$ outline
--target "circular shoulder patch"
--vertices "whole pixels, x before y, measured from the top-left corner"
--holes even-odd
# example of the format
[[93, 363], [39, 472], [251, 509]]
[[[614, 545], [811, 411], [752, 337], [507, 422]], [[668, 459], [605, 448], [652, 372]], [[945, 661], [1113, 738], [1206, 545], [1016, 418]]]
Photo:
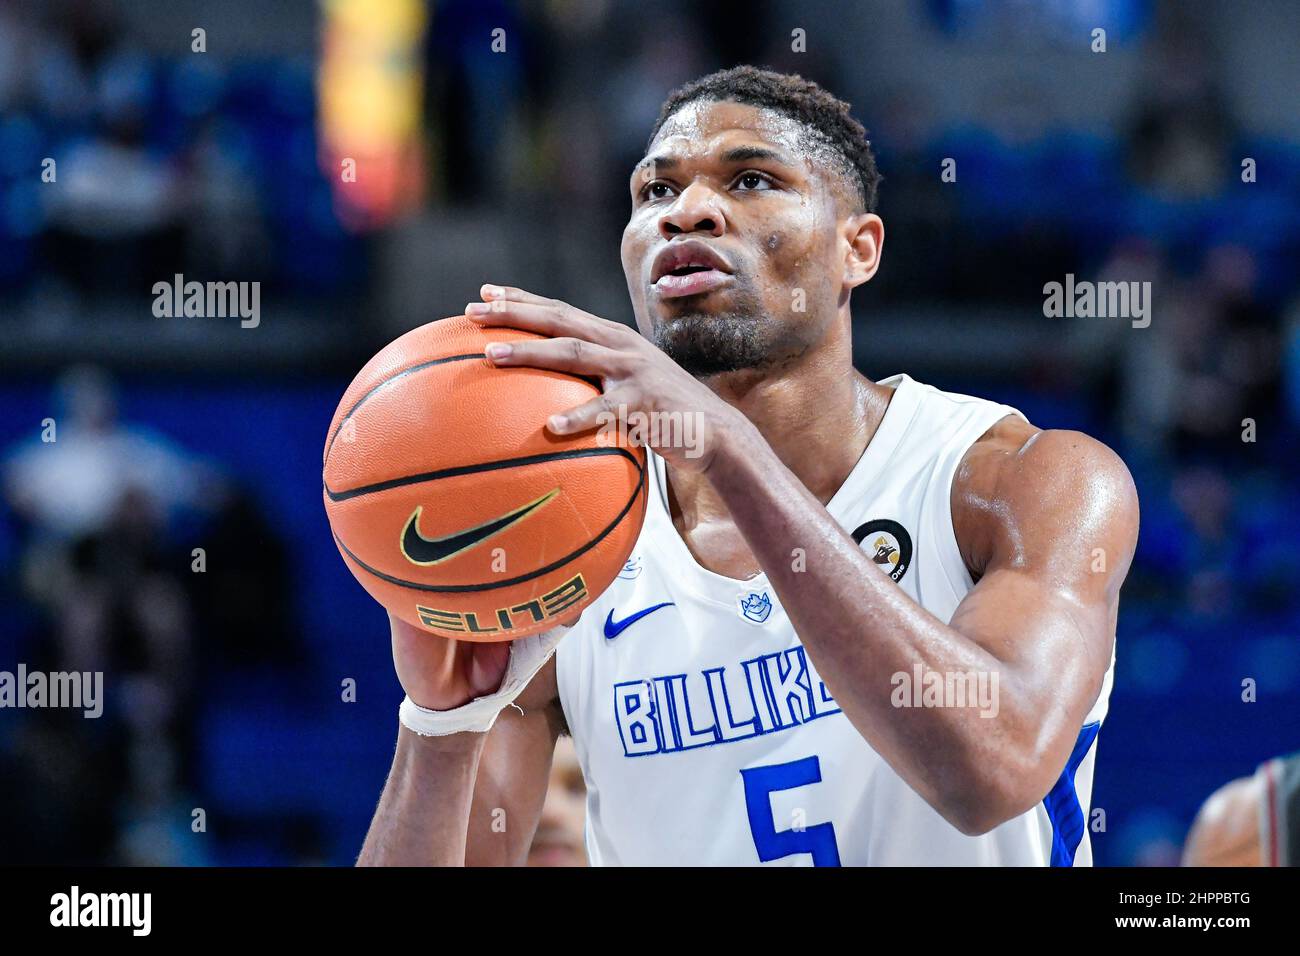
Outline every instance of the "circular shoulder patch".
[[863, 524], [853, 532], [852, 537], [868, 554], [874, 563], [881, 566], [894, 581], [899, 581], [910, 566], [913, 553], [913, 543], [907, 530], [898, 522], [888, 519], [876, 519]]

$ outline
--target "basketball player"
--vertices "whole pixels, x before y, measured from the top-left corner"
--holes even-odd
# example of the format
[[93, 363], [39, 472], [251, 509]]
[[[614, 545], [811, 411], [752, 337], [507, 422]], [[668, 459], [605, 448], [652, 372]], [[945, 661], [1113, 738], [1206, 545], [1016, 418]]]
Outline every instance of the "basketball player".
[[707, 76], [670, 96], [630, 182], [632, 209], [620, 250], [638, 331], [520, 289], [485, 286], [466, 314], [488, 326], [517, 326], [553, 337], [486, 349], [497, 366], [534, 366], [602, 378], [603, 398], [549, 421], [557, 435], [590, 429], [610, 415], [694, 416], [692, 444], [652, 439], [646, 523], [626, 569], [573, 626], [508, 644], [455, 643], [391, 621], [395, 666], [406, 692], [394, 764], [360, 857], [361, 864], [521, 863], [526, 858], [557, 736], [571, 732], [588, 786], [586, 844], [592, 864], [709, 865], [1090, 864], [1086, 824], [1097, 733], [1107, 707], [1119, 591], [1133, 554], [1139, 510], [1129, 473], [1113, 452], [1081, 433], [1039, 430], [1009, 407], [933, 389], [902, 374], [874, 383], [852, 368], [850, 294], [878, 271], [885, 232], [875, 210], [878, 175], [865, 133], [843, 103], [805, 79], [742, 67]]
[[1189, 866], [1300, 866], [1300, 751], [1288, 756], [1271, 759], [1260, 765], [1253, 776], [1233, 780], [1211, 795], [1202, 807], [1188, 837], [1182, 864]]

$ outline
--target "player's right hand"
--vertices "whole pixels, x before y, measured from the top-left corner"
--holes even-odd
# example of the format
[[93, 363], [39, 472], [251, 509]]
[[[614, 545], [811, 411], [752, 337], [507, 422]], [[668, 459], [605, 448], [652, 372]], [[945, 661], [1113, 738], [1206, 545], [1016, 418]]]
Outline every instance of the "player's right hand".
[[401, 620], [389, 613], [394, 663], [397, 675], [406, 694], [419, 706], [431, 710], [444, 711], [458, 707], [476, 698], [497, 692], [502, 682], [510, 657], [510, 642], [487, 643], [456, 640], [429, 633]]

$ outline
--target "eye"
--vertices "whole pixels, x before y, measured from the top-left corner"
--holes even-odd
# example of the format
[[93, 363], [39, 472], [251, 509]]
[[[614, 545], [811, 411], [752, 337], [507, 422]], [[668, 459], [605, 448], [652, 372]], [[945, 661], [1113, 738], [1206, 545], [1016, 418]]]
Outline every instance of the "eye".
[[741, 173], [733, 182], [733, 187], [741, 191], [764, 191], [774, 188], [774, 184], [768, 175], [752, 170]]
[[672, 195], [672, 187], [667, 183], [661, 180], [655, 180], [648, 183], [642, 187], [639, 193], [639, 198], [643, 201], [652, 201], [667, 198]]

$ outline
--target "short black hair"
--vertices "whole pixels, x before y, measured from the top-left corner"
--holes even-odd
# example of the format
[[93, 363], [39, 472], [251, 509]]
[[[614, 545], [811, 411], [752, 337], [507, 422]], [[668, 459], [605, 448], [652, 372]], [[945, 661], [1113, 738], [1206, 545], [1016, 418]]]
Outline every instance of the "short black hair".
[[718, 71], [684, 85], [673, 91], [663, 104], [648, 141], [653, 142], [666, 120], [684, 106], [697, 101], [730, 101], [769, 109], [802, 123], [833, 148], [843, 163], [843, 171], [854, 188], [862, 211], [875, 212], [880, 176], [865, 128], [851, 114], [849, 104], [832, 95], [816, 83], [797, 74], [789, 74], [744, 65]]

